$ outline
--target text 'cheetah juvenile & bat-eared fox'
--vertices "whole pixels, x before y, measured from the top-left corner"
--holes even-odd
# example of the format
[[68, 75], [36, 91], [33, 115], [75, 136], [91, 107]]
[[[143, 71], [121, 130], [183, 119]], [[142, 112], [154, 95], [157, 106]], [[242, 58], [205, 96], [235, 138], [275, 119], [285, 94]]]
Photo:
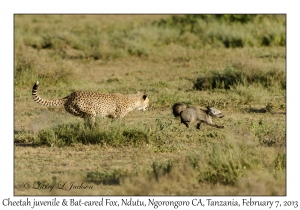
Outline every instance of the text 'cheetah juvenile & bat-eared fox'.
[[218, 125], [213, 123], [212, 121], [212, 117], [221, 118], [225, 116], [217, 109], [216, 108], [207, 106], [207, 110], [204, 110], [197, 107], [189, 106], [188, 107], [184, 104], [180, 102], [178, 102], [173, 105], [172, 109], [173, 111], [173, 115], [176, 117], [180, 116], [181, 120], [181, 123], [184, 123], [188, 128], [190, 122], [197, 122], [196, 128], [200, 130], [200, 127], [201, 123], [205, 123], [211, 126], [218, 128], [224, 128], [224, 126]]
[[149, 98], [147, 94], [139, 93], [126, 95], [115, 93], [103, 93], [88, 91], [76, 91], [65, 97], [64, 98], [52, 100], [42, 99], [37, 93], [39, 82], [37, 81], [34, 85], [32, 89], [32, 97], [35, 102], [41, 105], [48, 106], [56, 106], [63, 105], [66, 111], [74, 115], [85, 119], [90, 125], [94, 125], [96, 116], [115, 118], [122, 118], [129, 112], [135, 110], [140, 110], [145, 111], [148, 107], [149, 102]]

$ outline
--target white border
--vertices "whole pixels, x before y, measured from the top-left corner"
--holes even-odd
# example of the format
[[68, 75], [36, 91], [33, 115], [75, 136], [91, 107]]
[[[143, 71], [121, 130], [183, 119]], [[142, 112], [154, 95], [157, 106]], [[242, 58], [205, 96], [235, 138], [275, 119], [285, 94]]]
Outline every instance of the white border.
[[[300, 200], [298, 195], [300, 173], [299, 166], [299, 139], [297, 130], [298, 126], [297, 119], [299, 103], [298, 99], [299, 95], [299, 55], [298, 51], [299, 47], [299, 11], [296, 10], [297, 6], [295, 1], [278, 1], [270, 0], [266, 1], [262, 0], [258, 1], [198, 1], [181, 1], [175, 2], [165, 1], [111, 1], [81, 1], [81, 5], [75, 2], [65, 1], [33, 1], [16, 0], [12, 1], [1, 1], [0, 5], [1, 11], [0, 16], [1, 34], [0, 32], [1, 54], [1, 68], [0, 72], [1, 84], [1, 113], [3, 117], [1, 119], [1, 145], [0, 150], [1, 156], [0, 160], [1, 170], [0, 199], [2, 206], [2, 200], [9, 197], [17, 200], [17, 197], [13, 198], [13, 129], [13, 98], [14, 94], [13, 89], [13, 15], [16, 13], [131, 13], [155, 13], [222, 13], [287, 13], [287, 161], [287, 196], [277, 197], [277, 200]], [[266, 201], [266, 197], [255, 197]], [[43, 198], [39, 196], [38, 200]]]

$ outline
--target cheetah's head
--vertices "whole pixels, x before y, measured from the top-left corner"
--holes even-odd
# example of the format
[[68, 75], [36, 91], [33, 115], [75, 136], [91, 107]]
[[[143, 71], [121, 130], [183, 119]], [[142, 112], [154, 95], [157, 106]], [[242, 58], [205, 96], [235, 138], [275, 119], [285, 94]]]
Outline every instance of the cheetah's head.
[[137, 93], [138, 97], [138, 100], [136, 104], [136, 109], [139, 110], [144, 111], [148, 109], [149, 103], [149, 98], [147, 94], [145, 94]]

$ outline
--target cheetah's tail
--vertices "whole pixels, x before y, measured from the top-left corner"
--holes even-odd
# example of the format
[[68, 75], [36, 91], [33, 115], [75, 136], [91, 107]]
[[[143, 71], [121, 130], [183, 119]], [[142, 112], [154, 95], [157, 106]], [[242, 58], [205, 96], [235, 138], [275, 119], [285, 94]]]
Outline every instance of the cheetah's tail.
[[32, 89], [32, 97], [35, 102], [42, 105], [47, 106], [56, 106], [63, 105], [66, 100], [66, 98], [60, 99], [50, 100], [42, 99], [37, 93], [37, 91], [39, 83], [38, 80], [34, 85]]

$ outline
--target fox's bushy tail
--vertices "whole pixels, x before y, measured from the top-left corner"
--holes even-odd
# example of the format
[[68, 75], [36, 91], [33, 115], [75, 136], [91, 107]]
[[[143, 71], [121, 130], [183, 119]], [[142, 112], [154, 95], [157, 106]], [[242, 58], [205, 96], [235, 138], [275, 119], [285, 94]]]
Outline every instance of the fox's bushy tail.
[[176, 102], [178, 103], [175, 103], [172, 107], [174, 117], [179, 117], [181, 112], [187, 108], [187, 107], [184, 103], [180, 102]]

